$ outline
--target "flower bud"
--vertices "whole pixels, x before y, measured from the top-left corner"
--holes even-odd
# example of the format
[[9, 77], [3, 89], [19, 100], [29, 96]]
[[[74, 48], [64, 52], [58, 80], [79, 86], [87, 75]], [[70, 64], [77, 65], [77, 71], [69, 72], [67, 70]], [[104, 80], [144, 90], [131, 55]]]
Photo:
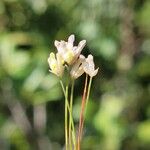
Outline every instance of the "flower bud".
[[83, 69], [85, 72], [86, 73], [91, 77], [95, 76], [98, 72], [98, 68], [99, 69], [98, 67], [95, 71], [95, 65], [93, 61], [93, 56], [92, 55], [88, 55], [88, 56], [83, 63]]
[[50, 55], [48, 59], [48, 63], [51, 70], [49, 71], [55, 74], [60, 77], [62, 76], [64, 71], [63, 60], [58, 52], [56, 55], [56, 58], [54, 53], [50, 53]]

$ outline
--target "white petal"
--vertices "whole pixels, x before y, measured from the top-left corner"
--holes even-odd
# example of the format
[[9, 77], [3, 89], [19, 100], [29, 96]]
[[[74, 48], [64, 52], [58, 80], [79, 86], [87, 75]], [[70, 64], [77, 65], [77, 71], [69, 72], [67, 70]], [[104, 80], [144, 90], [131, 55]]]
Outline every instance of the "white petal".
[[83, 40], [79, 42], [79, 46], [83, 46], [84, 47], [86, 43], [86, 40]]
[[86, 43], [86, 40], [81, 40], [83, 41], [79, 41], [81, 42], [79, 43], [77, 48], [75, 52], [76, 55], [79, 55], [84, 47]]
[[61, 64], [61, 60], [62, 62], [61, 57], [59, 53], [56, 54], [56, 57], [54, 53], [50, 53], [50, 55], [48, 59], [48, 62], [50, 69], [49, 71], [57, 75], [58, 76], [62, 76], [63, 75], [64, 67], [62, 63]]
[[[84, 72], [83, 68], [81, 64], [82, 64], [83, 61], [85, 60], [85, 57], [83, 55], [80, 55], [80, 57], [78, 59], [75, 64], [73, 65], [70, 73], [73, 78], [75, 78], [75, 79], [82, 75]], [[81, 65], [81, 66], [80, 66]]]
[[66, 51], [66, 42], [65, 41], [61, 41], [59, 44], [59, 46], [57, 48], [58, 52], [62, 55], [64, 55]]
[[63, 59], [59, 53], [58, 54], [57, 52], [56, 57], [57, 60], [58, 66], [62, 66], [63, 64]]
[[94, 70], [95, 64], [94, 66], [93, 57], [90, 53], [90, 56], [89, 54], [86, 60], [88, 62], [89, 66], [90, 69], [93, 70]]
[[81, 54], [79, 57], [80, 59], [84, 60], [85, 58], [85, 56]]
[[83, 65], [82, 63], [84, 71], [88, 74], [89, 74], [89, 64], [87, 62], [83, 62]]
[[77, 48], [77, 46], [74, 46], [72, 50], [75, 52]]
[[60, 42], [60, 47], [64, 47], [62, 48], [66, 47], [67, 42], [63, 41]]
[[54, 53], [52, 52], [51, 51], [49, 58], [48, 56], [48, 60], [49, 66], [52, 62], [56, 62], [56, 58]]
[[89, 60], [93, 60], [93, 57], [90, 53], [87, 58]]
[[80, 66], [76, 73], [74, 75], [75, 79], [76, 79], [81, 76], [84, 72], [83, 68], [84, 67]]
[[50, 56], [47, 61], [48, 61], [49, 67], [50, 65]]
[[75, 38], [74, 34], [70, 35], [68, 39], [68, 43], [71, 43], [73, 45]]
[[55, 39], [54, 44], [56, 48], [59, 47], [60, 43], [60, 42], [56, 40]]
[[67, 49], [73, 51], [73, 44], [71, 43], [67, 43]]
[[93, 71], [92, 75], [91, 73], [92, 77], [96, 75], [98, 72], [99, 68], [98, 68], [94, 71]]
[[73, 67], [75, 71], [79, 68], [80, 64], [84, 61], [85, 57], [82, 55], [80, 55], [78, 59], [74, 65], [73, 66]]
[[95, 70], [95, 65], [93, 61], [93, 56], [92, 55], [88, 55], [88, 56], [85, 61], [84, 63], [83, 61], [83, 68], [86, 73], [90, 76], [92, 77], [96, 75], [98, 73], [98, 69]]

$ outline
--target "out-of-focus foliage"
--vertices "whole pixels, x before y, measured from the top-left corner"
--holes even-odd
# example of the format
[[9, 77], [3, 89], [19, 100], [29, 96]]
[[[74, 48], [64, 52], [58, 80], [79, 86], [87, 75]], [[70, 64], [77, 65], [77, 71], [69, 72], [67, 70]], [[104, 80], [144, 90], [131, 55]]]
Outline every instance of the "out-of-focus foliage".
[[[5, 150], [13, 149], [20, 150], [38, 149], [45, 150], [49, 149], [60, 150], [64, 145], [64, 98], [57, 77], [49, 73], [48, 69], [47, 59], [51, 51], [56, 51], [53, 45], [55, 39], [59, 40], [64, 39], [73, 32], [76, 36], [78, 41], [81, 39], [87, 39], [87, 45], [83, 52], [85, 55], [90, 52], [95, 56], [96, 64], [100, 68], [99, 73], [93, 81], [91, 96], [87, 112], [84, 135], [82, 146], [83, 150], [150, 150], [150, 86], [149, 82], [150, 76], [150, 0], [72, 0], [1, 0], [0, 3], [0, 149]], [[76, 81], [74, 99], [75, 97], [73, 114], [77, 126], [78, 124], [81, 100], [80, 94], [83, 89], [83, 85], [84, 77]]]

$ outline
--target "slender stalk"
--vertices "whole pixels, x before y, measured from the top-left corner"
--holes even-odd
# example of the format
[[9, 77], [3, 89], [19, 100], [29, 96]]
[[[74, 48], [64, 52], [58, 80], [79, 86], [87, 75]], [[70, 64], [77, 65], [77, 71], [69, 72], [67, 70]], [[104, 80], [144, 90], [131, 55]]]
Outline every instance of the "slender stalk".
[[[71, 123], [72, 131], [71, 132], [73, 144], [74, 149], [75, 149], [76, 143], [76, 135], [74, 123], [73, 119], [73, 115], [71, 115]], [[71, 108], [71, 111], [74, 111], [72, 109], [74, 108]], [[74, 90], [74, 89], [73, 88], [73, 90]], [[73, 101], [73, 100], [72, 99], [72, 101]], [[73, 104], [72, 105], [73, 107]]]
[[[69, 115], [73, 113], [71, 113], [71, 108], [70, 108], [68, 100], [68, 95], [67, 97], [68, 93], [66, 96], [66, 91], [63, 83], [61, 79], [60, 82], [65, 98], [65, 102], [67, 103], [67, 107], [69, 112]], [[71, 130], [71, 135], [73, 135], [72, 139], [73, 138], [74, 147], [76, 144], [74, 143], [76, 143], [75, 139], [76, 141], [75, 136], [75, 130], [74, 126], [73, 117], [70, 117], [69, 120], [69, 126], [71, 121], [72, 132]], [[72, 94], [71, 98], [72, 100], [71, 101], [73, 101], [73, 96], [74, 86], [74, 82], [71, 89], [71, 94], [72, 92], [71, 96]], [[67, 121], [67, 126], [68, 124], [68, 119]], [[65, 132], [66, 134], [66, 129]], [[72, 103], [74, 102], [70, 102]], [[67, 142], [68, 144], [68, 141]]]
[[78, 132], [78, 136], [77, 143], [78, 141], [77, 146], [77, 150], [80, 150], [80, 142], [82, 137], [81, 132], [82, 134], [81, 130], [82, 128], [82, 124], [84, 117], [84, 110], [86, 101], [84, 100], [86, 100], [87, 86], [88, 76], [86, 73], [85, 85], [84, 86], [84, 90], [82, 98], [81, 110], [80, 114], [79, 127]]
[[[64, 87], [63, 83], [60, 79], [60, 83], [65, 97], [66, 99], [66, 91]], [[67, 97], [67, 107], [70, 114], [70, 109], [68, 99]]]
[[90, 77], [90, 81], [89, 82], [87, 95], [86, 101], [85, 114], [86, 112], [89, 99], [90, 92], [91, 88], [92, 81], [92, 77]]
[[62, 80], [58, 81], [60, 82], [64, 95], [64, 97], [66, 93], [65, 90]]
[[66, 90], [63, 83], [61, 79], [60, 82], [65, 98], [65, 144], [66, 150], [68, 149], [68, 115], [67, 106], [68, 108], [69, 110], [68, 97], [68, 85], [66, 86]]
[[72, 113], [73, 109], [72, 111], [73, 107], [73, 100], [74, 86], [74, 79], [72, 82], [71, 88], [70, 103], [70, 107], [69, 122], [69, 134], [70, 144], [71, 148], [70, 149], [72, 148], [72, 141], [74, 146], [74, 148], [76, 144], [75, 137], [75, 131], [73, 117]]
[[85, 115], [86, 115], [87, 107], [89, 99], [90, 92], [91, 88], [92, 81], [92, 77], [90, 77], [90, 80], [88, 86], [87, 95], [86, 99], [85, 110], [83, 119], [81, 127], [81, 137], [82, 135], [84, 125]]
[[65, 140], [66, 150], [68, 149], [68, 113], [67, 109], [68, 97], [68, 85], [66, 86], [65, 99]]

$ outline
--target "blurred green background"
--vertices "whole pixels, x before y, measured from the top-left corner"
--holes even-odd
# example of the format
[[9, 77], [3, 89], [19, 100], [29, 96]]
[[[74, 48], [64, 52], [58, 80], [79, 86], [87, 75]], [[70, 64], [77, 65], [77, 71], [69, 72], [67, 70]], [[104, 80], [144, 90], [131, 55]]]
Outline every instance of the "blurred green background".
[[[57, 77], [49, 73], [48, 68], [47, 59], [51, 51], [56, 52], [54, 45], [54, 40], [66, 39], [70, 34], [75, 33], [77, 42], [83, 39], [87, 39], [87, 44], [82, 53], [86, 55], [89, 53], [94, 54], [96, 67], [100, 67], [98, 75], [94, 78], [86, 120], [82, 145], [82, 150], [150, 150], [150, 86], [149, 82], [150, 76], [150, 0], [52, 0], [1, 0], [0, 3], [0, 150], [59, 150], [64, 148], [64, 98]], [[77, 126], [78, 124], [79, 115], [81, 100], [80, 93], [82, 93], [83, 87], [84, 76], [76, 81], [74, 99], [75, 97], [73, 114]]]

